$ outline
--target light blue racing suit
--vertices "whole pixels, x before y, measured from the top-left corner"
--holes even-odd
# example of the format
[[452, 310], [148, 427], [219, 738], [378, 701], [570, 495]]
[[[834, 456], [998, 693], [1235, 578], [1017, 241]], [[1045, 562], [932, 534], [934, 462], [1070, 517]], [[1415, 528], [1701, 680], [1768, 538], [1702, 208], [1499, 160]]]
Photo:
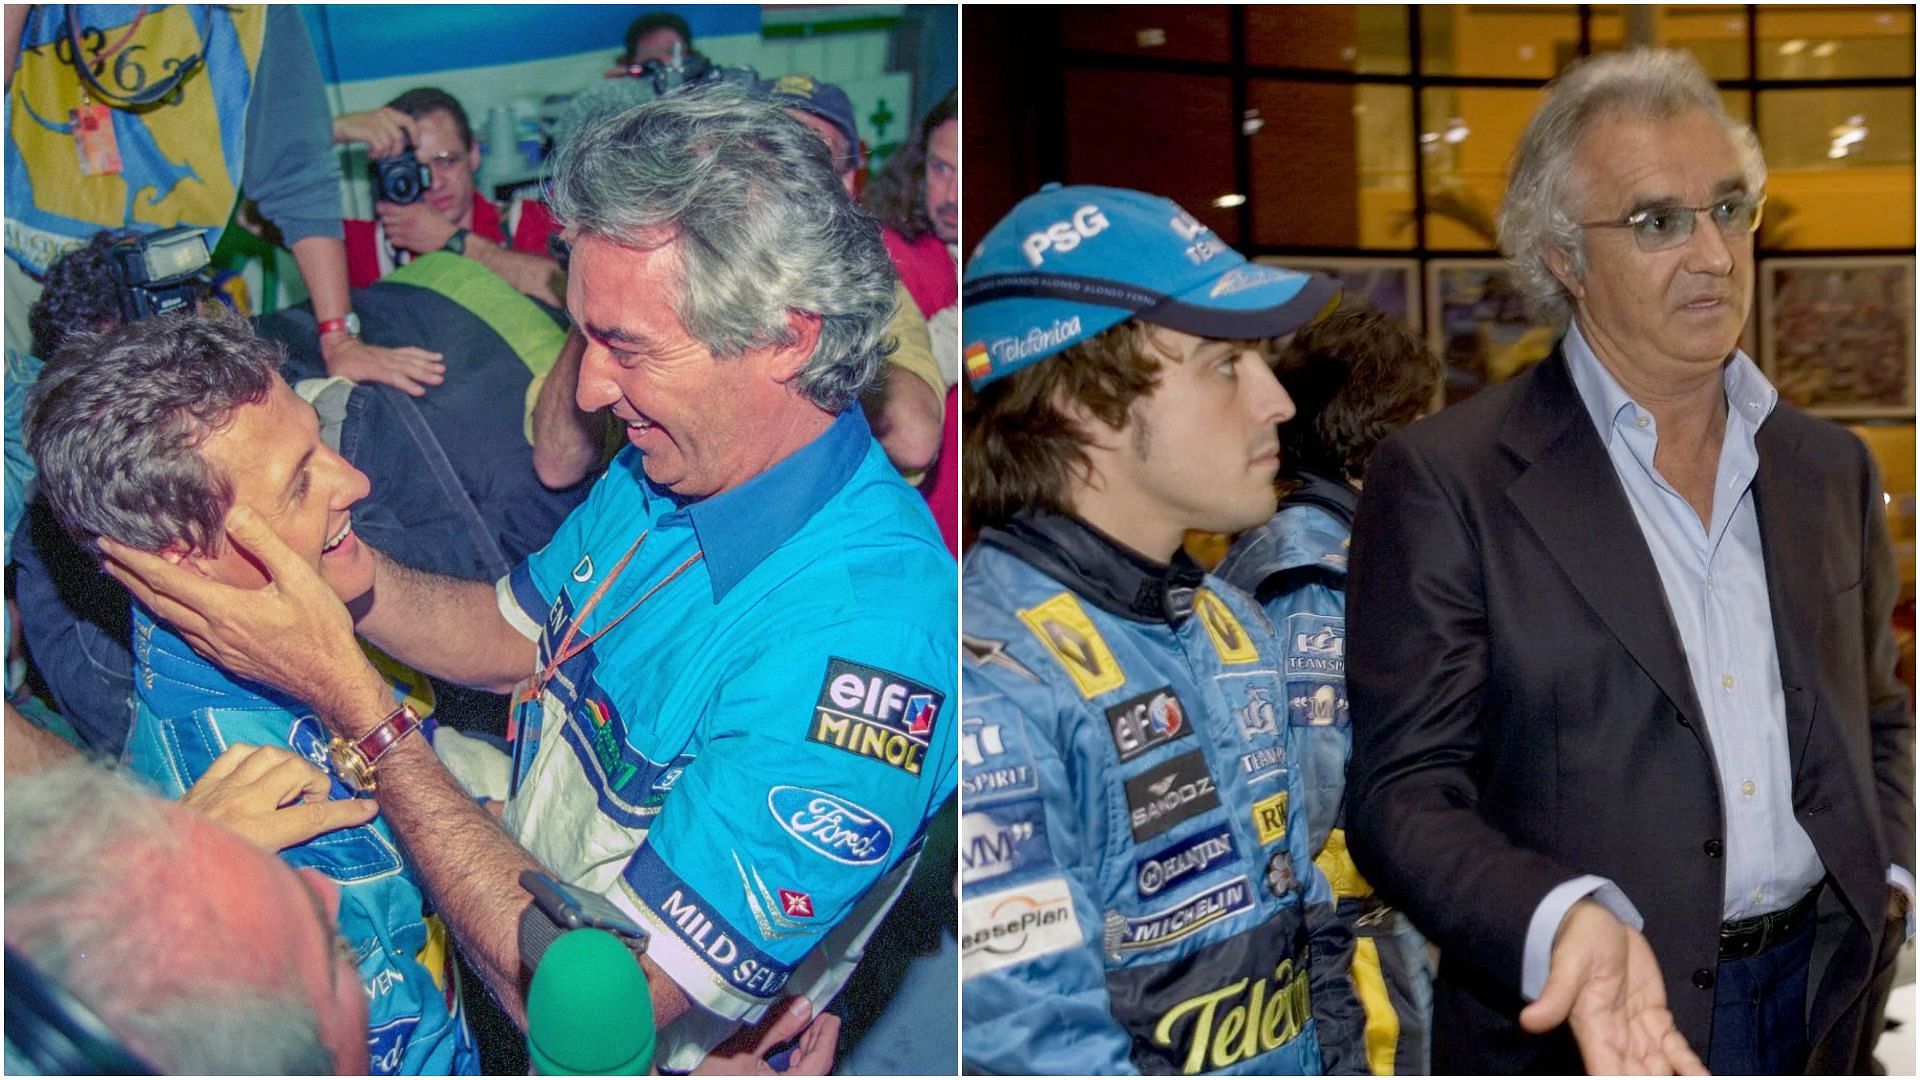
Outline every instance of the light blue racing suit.
[[[365, 825], [327, 833], [280, 852], [289, 865], [314, 868], [340, 886], [339, 929], [353, 952], [368, 1002], [370, 1071], [375, 1075], [478, 1074], [478, 1052], [462, 1010], [449, 939], [439, 919], [424, 916], [424, 896], [382, 816]], [[134, 609], [135, 717], [126, 750], [128, 767], [172, 798], [179, 798], [229, 745], [283, 745], [326, 769], [328, 734], [312, 710], [266, 686], [229, 679], [137, 604]], [[352, 793], [336, 778], [330, 798], [350, 798]]]
[[963, 1057], [968, 1070], [993, 1073], [1311, 1074], [1364, 1071], [1359, 1008], [1345, 974], [1350, 937], [1332, 916], [1329, 887], [1309, 857], [1306, 812], [1271, 626], [1250, 599], [1181, 558], [1170, 568], [1144, 561], [1073, 518], [1025, 515], [983, 533], [963, 569], [962, 870]]
[[1353, 982], [1366, 1014], [1366, 1044], [1371, 1071], [1379, 1075], [1429, 1073], [1432, 1017], [1432, 977], [1425, 940], [1404, 914], [1381, 901], [1353, 864], [1342, 827], [1345, 769], [1352, 749], [1345, 676], [1345, 587], [1349, 538], [1357, 494], [1345, 484], [1303, 471], [1301, 488], [1288, 496], [1273, 519], [1239, 537], [1216, 572], [1260, 601], [1281, 635], [1288, 724], [1301, 749], [1299, 758], [1313, 858], [1330, 881], [1340, 918], [1356, 935]]

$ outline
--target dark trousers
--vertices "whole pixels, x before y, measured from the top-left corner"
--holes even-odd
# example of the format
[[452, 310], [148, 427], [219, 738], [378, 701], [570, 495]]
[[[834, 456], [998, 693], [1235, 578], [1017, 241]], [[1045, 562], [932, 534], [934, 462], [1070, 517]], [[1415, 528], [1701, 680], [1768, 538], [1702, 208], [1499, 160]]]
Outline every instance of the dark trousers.
[[1709, 1070], [1716, 1075], [1777, 1075], [1804, 1074], [1808, 1059], [1807, 998], [1815, 919], [1808, 918], [1794, 934], [1751, 958], [1721, 962], [1717, 969], [1711, 1043], [1706, 1057]]

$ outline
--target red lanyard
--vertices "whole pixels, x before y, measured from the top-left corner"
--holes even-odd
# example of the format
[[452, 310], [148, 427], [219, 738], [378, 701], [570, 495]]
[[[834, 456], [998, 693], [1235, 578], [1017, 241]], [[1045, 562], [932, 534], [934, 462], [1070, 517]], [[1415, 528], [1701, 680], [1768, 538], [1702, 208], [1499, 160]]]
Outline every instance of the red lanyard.
[[538, 697], [560, 666], [586, 649], [636, 610], [662, 588], [674, 580], [703, 557], [704, 552], [698, 550], [615, 618], [575, 646], [572, 641], [581, 626], [650, 535], [649, 530], [643, 532], [619, 561], [577, 614], [552, 657], [531, 688], [530, 697]]

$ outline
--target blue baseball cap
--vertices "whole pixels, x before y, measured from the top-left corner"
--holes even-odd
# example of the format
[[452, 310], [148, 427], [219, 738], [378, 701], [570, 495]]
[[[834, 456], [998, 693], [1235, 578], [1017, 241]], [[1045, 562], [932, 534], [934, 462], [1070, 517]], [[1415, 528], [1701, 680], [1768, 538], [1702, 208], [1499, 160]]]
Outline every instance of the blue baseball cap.
[[[807, 74], [790, 74], [763, 81], [761, 91], [782, 107], [794, 107], [824, 119], [844, 136], [847, 142], [849, 156], [857, 166], [862, 157], [861, 142], [857, 127], [854, 106], [845, 91], [837, 85], [820, 81]], [[835, 169], [839, 169], [841, 163], [835, 162]]]
[[1050, 184], [1020, 203], [986, 235], [966, 267], [963, 288], [963, 350], [968, 377], [976, 390], [1131, 318], [1208, 338], [1259, 339], [1286, 335], [1312, 322], [1339, 301], [1339, 286], [1328, 277], [1250, 262], [1170, 199], [1126, 189]]

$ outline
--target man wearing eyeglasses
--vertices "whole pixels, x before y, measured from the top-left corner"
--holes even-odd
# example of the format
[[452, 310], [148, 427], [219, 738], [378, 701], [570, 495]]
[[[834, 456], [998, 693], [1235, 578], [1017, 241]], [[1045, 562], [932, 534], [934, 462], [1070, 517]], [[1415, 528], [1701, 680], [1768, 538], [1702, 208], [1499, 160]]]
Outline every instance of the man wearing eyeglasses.
[[1898, 585], [1874, 464], [1859, 440], [1788, 405], [1736, 344], [1749, 311], [1765, 167], [1751, 131], [1726, 115], [1712, 81], [1683, 53], [1638, 51], [1586, 61], [1557, 80], [1519, 142], [1501, 220], [1501, 245], [1534, 305], [1567, 326], [1553, 355], [1523, 375], [1389, 438], [1371, 460], [1351, 551], [1348, 678], [1354, 745], [1349, 771], [1350, 843], [1360, 871], [1440, 946], [1433, 1065], [1435, 1072], [1700, 1072], [1866, 1072], [1881, 1007], [1873, 992], [1906, 935], [1914, 849], [1913, 738], [1889, 620]]
[[376, 220], [349, 220], [345, 223], [350, 282], [354, 288], [368, 286], [414, 256], [444, 250], [469, 257], [490, 268], [522, 292], [558, 308], [565, 285], [556, 260], [549, 254], [548, 237], [557, 229], [543, 202], [520, 199], [504, 210], [476, 190], [475, 177], [481, 160], [467, 113], [458, 100], [438, 88], [424, 87], [407, 91], [379, 110], [341, 115], [334, 120], [335, 142], [363, 142], [374, 159], [401, 154], [410, 143], [419, 161], [431, 170], [431, 183], [419, 200], [410, 204], [375, 203]]

